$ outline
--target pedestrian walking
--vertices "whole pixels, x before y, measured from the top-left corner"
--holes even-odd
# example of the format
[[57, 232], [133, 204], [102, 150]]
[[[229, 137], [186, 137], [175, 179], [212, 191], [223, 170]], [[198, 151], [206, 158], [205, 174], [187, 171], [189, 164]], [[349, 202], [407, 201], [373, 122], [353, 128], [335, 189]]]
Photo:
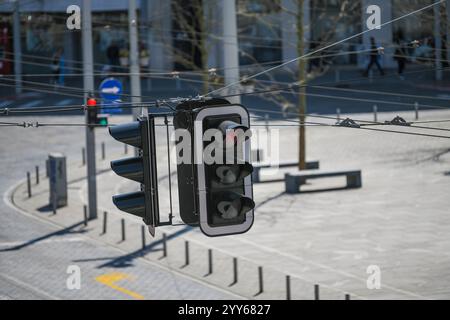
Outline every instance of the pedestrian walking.
[[401, 44], [400, 40], [397, 40], [394, 55], [394, 59], [396, 60], [398, 67], [398, 75], [401, 80], [405, 79], [403, 74], [406, 66], [407, 58], [407, 53], [404, 46]]
[[[321, 56], [320, 58], [321, 53], [318, 53], [311, 57], [310, 58], [309, 60], [307, 73], [313, 73], [311, 72], [315, 69], [321, 69]], [[320, 45], [321, 42], [320, 37], [318, 41], [311, 41], [310, 44], [309, 48], [309, 52], [313, 52], [317, 50]]]
[[117, 42], [113, 40], [107, 49], [107, 52], [106, 52], [109, 64], [112, 71], [115, 72], [117, 71], [117, 68], [120, 64], [119, 54], [120, 50], [118, 44], [117, 46]]
[[374, 64], [377, 67], [381, 75], [384, 75], [385, 73], [379, 62], [380, 53], [378, 47], [376, 46], [375, 39], [374, 37], [371, 37], [370, 42], [371, 40], [370, 59], [369, 63], [364, 74], [366, 76], [368, 76], [370, 71]]
[[60, 48], [58, 48], [55, 52], [52, 58], [51, 68], [52, 74], [53, 76], [51, 81], [55, 86], [59, 83], [61, 70], [61, 65], [62, 49]]

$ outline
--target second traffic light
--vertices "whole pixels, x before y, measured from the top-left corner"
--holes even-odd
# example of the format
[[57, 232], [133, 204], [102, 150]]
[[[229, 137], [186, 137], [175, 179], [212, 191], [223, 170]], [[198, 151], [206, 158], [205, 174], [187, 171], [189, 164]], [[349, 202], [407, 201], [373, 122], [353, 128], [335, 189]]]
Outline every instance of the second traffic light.
[[141, 191], [113, 196], [113, 203], [121, 210], [134, 215], [141, 217], [149, 228], [150, 232], [153, 236], [155, 232], [154, 228], [159, 225], [159, 211], [158, 196], [157, 173], [154, 122], [153, 117], [143, 117], [134, 122], [110, 127], [109, 129], [112, 137], [119, 141], [132, 146], [138, 148], [140, 154], [136, 157], [111, 161], [111, 167], [114, 172], [120, 176], [140, 183], [141, 187]]
[[90, 97], [87, 101], [87, 108], [88, 124], [95, 125], [109, 126], [108, 125], [108, 115], [106, 114], [99, 114], [99, 110], [98, 108], [97, 101], [94, 97]]

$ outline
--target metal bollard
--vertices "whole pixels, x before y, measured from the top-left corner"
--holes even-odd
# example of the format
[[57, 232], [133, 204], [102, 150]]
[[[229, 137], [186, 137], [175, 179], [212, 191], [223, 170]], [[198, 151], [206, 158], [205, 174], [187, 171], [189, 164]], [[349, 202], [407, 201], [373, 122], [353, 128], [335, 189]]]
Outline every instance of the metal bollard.
[[258, 162], [262, 162], [263, 160], [262, 150], [261, 149], [257, 149], [256, 152], [257, 163]]
[[122, 218], [121, 221], [121, 227], [122, 241], [123, 243], [126, 239], [125, 226], [125, 219]]
[[341, 112], [340, 108], [337, 108], [336, 111], [336, 117], [338, 122], [341, 121]]
[[84, 214], [84, 225], [87, 226], [88, 224], [87, 208], [87, 206], [85, 205], [83, 206]]
[[378, 109], [377, 105], [375, 105], [373, 106], [374, 118], [374, 122], [378, 122], [378, 117], [377, 115]]
[[319, 286], [320, 285], [316, 284], [314, 286], [314, 300], [320, 300], [319, 291]]
[[233, 257], [233, 282], [228, 286], [232, 286], [236, 284], [237, 284], [238, 280], [238, 261], [236, 257]]
[[291, 292], [290, 277], [288, 274], [286, 277], [286, 300], [291, 300]]
[[106, 234], [107, 232], [107, 220], [108, 212], [104, 211], [103, 214], [103, 229], [102, 234]]
[[39, 174], [39, 166], [35, 166], [36, 181], [36, 185], [38, 185], [40, 182], [39, 177], [40, 179]]
[[86, 163], [86, 158], [85, 149], [83, 146], [82, 151], [82, 165], [84, 166]]
[[166, 233], [163, 233], [162, 237], [163, 236], [162, 242], [163, 244], [163, 258], [166, 257], [167, 257], [167, 238]]
[[258, 268], [259, 285], [259, 292], [256, 294], [258, 295], [263, 293], [264, 292], [263, 277], [263, 269], [260, 265]]
[[57, 204], [56, 193], [53, 193], [52, 202], [52, 209], [53, 215], [56, 215], [57, 213]]
[[106, 157], [105, 152], [105, 144], [103, 141], [101, 144], [101, 148], [102, 160], [105, 160]]
[[185, 241], [185, 265], [182, 267], [185, 267], [189, 265], [189, 242], [187, 241]]
[[417, 102], [416, 101], [414, 106], [415, 108], [415, 120], [419, 120], [419, 103]]
[[345, 294], [345, 300], [352, 300], [350, 298], [350, 294]]
[[142, 245], [142, 249], [145, 249], [146, 245], [145, 227], [146, 226], [142, 225], [141, 228]]
[[208, 249], [208, 271], [207, 275], [211, 275], [213, 272], [213, 254], [212, 249]]
[[31, 190], [31, 183], [30, 172], [27, 172], [27, 186], [28, 196], [30, 199], [32, 195]]

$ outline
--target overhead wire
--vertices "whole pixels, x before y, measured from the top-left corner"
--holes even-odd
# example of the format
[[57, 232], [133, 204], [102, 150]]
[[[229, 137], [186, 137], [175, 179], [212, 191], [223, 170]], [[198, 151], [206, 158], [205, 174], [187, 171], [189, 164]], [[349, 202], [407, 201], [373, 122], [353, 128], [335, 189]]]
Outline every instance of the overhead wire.
[[[252, 92], [248, 92], [230, 95], [220, 96], [223, 98], [227, 98], [235, 96], [240, 96], [255, 95], [286, 91], [286, 89], [292, 90], [294, 85], [290, 84], [285, 87], [276, 88], [272, 88], [265, 90], [261, 90]], [[32, 91], [38, 92], [49, 93], [57, 95], [63, 95], [81, 98], [84, 98], [80, 95], [76, 95], [63, 92], [55, 92], [48, 90], [41, 89], [35, 88], [27, 88], [25, 89]], [[422, 105], [420, 106], [425, 108], [442, 109], [447, 109], [449, 108], [441, 106], [433, 105]], [[349, 98], [343, 97], [329, 96], [325, 96], [326, 98], [339, 99], [347, 99]], [[183, 81], [189, 82], [193, 82], [202, 83], [202, 81], [198, 80], [183, 79]], [[13, 85], [0, 83], [0, 86], [16, 87]], [[57, 111], [63, 111], [60, 106], [55, 106]], [[370, 100], [370, 102], [381, 102], [377, 100], [375, 100]], [[30, 112], [32, 112], [37, 108], [31, 108]], [[409, 73], [423, 72], [424, 71], [415, 71]], [[117, 103], [118, 105], [125, 104], [124, 102], [120, 102], [122, 103]], [[347, 82], [352, 80], [343, 80], [342, 82]], [[295, 93], [292, 91], [288, 91], [288, 93]], [[14, 110], [12, 107], [8, 110]], [[360, 81], [361, 77], [356, 80]], [[382, 104], [387, 102], [381, 101]], [[327, 84], [328, 83], [323, 83], [320, 85]], [[304, 87], [308, 87], [311, 85], [307, 85]], [[398, 102], [393, 102], [391, 103], [395, 104]], [[404, 106], [411, 106], [408, 104]], [[149, 97], [147, 96], [140, 96], [143, 97]], [[428, 98], [434, 98], [432, 97], [425, 97]], [[363, 100], [369, 100], [368, 98]], [[440, 68], [443, 69], [448, 69], [446, 68]], [[331, 83], [336, 83], [334, 82], [328, 82]], [[301, 87], [300, 85], [296, 87]], [[325, 95], [320, 95], [323, 97]], [[108, 108], [112, 109], [113, 107]]]
[[[268, 69], [260, 73], [254, 75], [249, 78], [254, 78], [258, 76], [259, 75], [266, 73], [281, 67], [287, 64], [298, 60], [305, 57], [310, 56], [314, 54], [336, 45], [344, 42], [347, 40], [354, 38], [356, 36], [352, 36], [345, 39], [319, 49], [315, 51], [301, 57], [296, 57], [298, 58], [285, 62], [278, 66], [271, 68]], [[383, 24], [384, 25], [388, 24], [405, 17], [421, 11], [431, 7], [441, 2], [443, 1], [441, 1], [431, 5], [415, 11], [406, 15]], [[218, 91], [218, 90], [222, 90], [227, 88], [227, 86], [224, 87], [210, 92], [207, 95], [211, 94]], [[364, 31], [362, 34], [365, 33]], [[247, 79], [249, 79], [248, 76]], [[238, 82], [239, 83], [243, 81]]]

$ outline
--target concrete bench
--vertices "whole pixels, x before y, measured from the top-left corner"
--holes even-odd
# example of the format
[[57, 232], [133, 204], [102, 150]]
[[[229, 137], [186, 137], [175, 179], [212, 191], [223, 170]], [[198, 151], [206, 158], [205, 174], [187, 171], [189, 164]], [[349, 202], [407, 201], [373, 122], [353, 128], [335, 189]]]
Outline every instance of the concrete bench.
[[[261, 181], [260, 173], [261, 169], [280, 168], [298, 167], [298, 161], [282, 161], [277, 165], [276, 165], [268, 163], [254, 163], [253, 166], [253, 171], [252, 176], [254, 184], [255, 183], [260, 183]], [[311, 161], [306, 163], [306, 166], [308, 170], [320, 169], [319, 168], [320, 166], [319, 161]], [[263, 182], [277, 182], [284, 181], [284, 179], [275, 179], [273, 180], [268, 180]]]
[[346, 176], [347, 182], [346, 189], [362, 188], [361, 170], [352, 171], [330, 172], [325, 172], [306, 170], [304, 171], [299, 171], [295, 173], [287, 173], [285, 176], [285, 183], [286, 193], [291, 194], [295, 194], [300, 193], [300, 187], [305, 184], [307, 180], [314, 179], [334, 177], [342, 176]]

